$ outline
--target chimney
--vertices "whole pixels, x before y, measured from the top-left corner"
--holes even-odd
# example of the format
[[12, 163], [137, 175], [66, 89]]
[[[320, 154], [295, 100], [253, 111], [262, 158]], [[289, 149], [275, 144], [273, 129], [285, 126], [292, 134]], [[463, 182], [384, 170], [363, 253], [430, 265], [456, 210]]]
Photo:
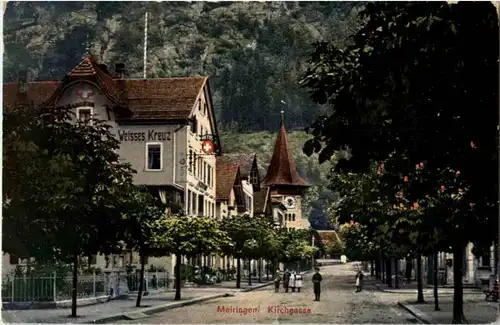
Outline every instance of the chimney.
[[98, 64], [98, 67], [104, 72], [109, 75], [109, 71], [107, 65], [105, 64]]
[[28, 90], [28, 73], [27, 69], [23, 69], [18, 72], [19, 95], [20, 94], [27, 94]]
[[125, 72], [125, 64], [123, 63], [116, 63], [115, 66], [115, 73], [116, 73], [118, 78], [124, 78]]

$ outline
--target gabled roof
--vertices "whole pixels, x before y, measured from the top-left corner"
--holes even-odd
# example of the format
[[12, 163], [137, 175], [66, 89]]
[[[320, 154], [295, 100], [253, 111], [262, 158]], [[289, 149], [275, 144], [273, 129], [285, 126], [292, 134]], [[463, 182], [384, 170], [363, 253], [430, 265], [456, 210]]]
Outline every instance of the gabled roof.
[[124, 104], [120, 98], [121, 91], [117, 86], [111, 75], [100, 68], [99, 65], [91, 55], [86, 55], [81, 62], [66, 75], [60, 83], [58, 88], [44, 104], [49, 105], [53, 105], [68, 85], [76, 81], [80, 81], [84, 80], [94, 82], [111, 101], [120, 106], [124, 106]]
[[[59, 81], [44, 81], [40, 82], [29, 82], [28, 84], [26, 96], [28, 100], [36, 106], [40, 105], [46, 101], [54, 92], [58, 87], [60, 83]], [[15, 108], [16, 104], [18, 103], [19, 97], [19, 83], [3, 83], [3, 107], [7, 109]]]
[[337, 243], [341, 244], [342, 242], [338, 234], [335, 230], [319, 230], [317, 231], [320, 237], [322, 242], [325, 246], [329, 244], [329, 243], [333, 243], [337, 242]]
[[[28, 82], [26, 99], [36, 105], [53, 105], [66, 86], [77, 81], [90, 82], [94, 84], [113, 102], [128, 109], [126, 113], [118, 116], [120, 120], [188, 119], [200, 94], [208, 84], [207, 76], [146, 79], [119, 79], [115, 76], [101, 69], [92, 56], [87, 56], [73, 69], [68, 73], [62, 81], [48, 81]], [[15, 107], [19, 99], [19, 83], [3, 83], [3, 94], [4, 106]]]
[[239, 165], [223, 161], [219, 161], [220, 157], [216, 157], [216, 200], [229, 200], [230, 194], [239, 177]]
[[274, 150], [266, 176], [263, 181], [263, 186], [308, 186], [305, 181], [301, 178], [296, 169], [296, 163], [294, 158], [288, 141], [285, 126], [281, 121], [280, 130], [276, 139]]
[[239, 165], [242, 178], [250, 175], [253, 165], [253, 164], [256, 159], [256, 153], [225, 153], [220, 157], [222, 161]]

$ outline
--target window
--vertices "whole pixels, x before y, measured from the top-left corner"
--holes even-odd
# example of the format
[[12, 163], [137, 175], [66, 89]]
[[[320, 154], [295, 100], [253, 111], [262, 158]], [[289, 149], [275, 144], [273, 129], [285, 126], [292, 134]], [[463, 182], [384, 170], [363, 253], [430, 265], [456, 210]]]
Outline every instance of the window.
[[481, 262], [483, 263], [481, 263], [483, 267], [490, 267], [491, 262], [491, 258], [489, 253], [487, 253], [482, 256], [481, 257]]
[[258, 184], [258, 173], [256, 169], [252, 169], [250, 177], [251, 177], [250, 182], [255, 185], [256, 184]]
[[92, 108], [77, 108], [77, 116], [78, 120], [83, 122], [87, 123], [91, 120], [92, 116]]
[[295, 221], [295, 214], [292, 214], [292, 221]]
[[198, 198], [198, 215], [199, 215], [203, 216], [204, 214], [204, 197], [203, 195], [199, 195]]
[[210, 187], [212, 187], [212, 176], [211, 178], [212, 169], [210, 165], [207, 165], [208, 172], [207, 173], [207, 182]]
[[15, 265], [19, 264], [19, 257], [15, 255], [10, 254], [9, 257], [9, 262], [11, 265]]
[[198, 127], [196, 117], [194, 116], [190, 121], [190, 131], [195, 134], [197, 133]]
[[251, 209], [252, 205], [252, 199], [249, 195], [245, 194], [245, 201], [246, 209], [249, 211], [253, 210]]
[[191, 203], [192, 207], [191, 212], [192, 210], [192, 215], [194, 215], [196, 211], [196, 196], [197, 196], [194, 192], [192, 195], [192, 199]]
[[191, 192], [192, 191], [188, 190], [187, 203], [187, 214], [190, 215], [191, 213]]
[[147, 159], [146, 164], [146, 170], [150, 171], [161, 170], [162, 170], [162, 144], [160, 143], [147, 143], [146, 146], [146, 155]]
[[206, 178], [207, 180], [207, 165], [205, 161], [203, 161], [203, 183], [207, 184], [205, 183], [207, 183]]
[[196, 153], [193, 153], [192, 156], [192, 163], [191, 161], [193, 170], [193, 175], [196, 175], [197, 167], [197, 160]]

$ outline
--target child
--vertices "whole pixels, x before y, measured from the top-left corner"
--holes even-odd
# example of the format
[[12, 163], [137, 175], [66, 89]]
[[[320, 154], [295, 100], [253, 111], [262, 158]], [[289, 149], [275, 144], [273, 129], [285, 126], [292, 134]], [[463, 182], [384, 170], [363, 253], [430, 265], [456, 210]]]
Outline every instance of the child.
[[356, 293], [362, 291], [362, 287], [363, 283], [362, 283], [364, 275], [361, 270], [357, 272], [356, 279]]
[[300, 292], [301, 288], [303, 285], [302, 275], [299, 273], [297, 273], [296, 276], [296, 285], [295, 283], [298, 292]]
[[291, 287], [293, 293], [294, 291], [295, 293], [296, 285], [296, 273], [297, 272], [293, 271], [292, 270], [290, 278], [290, 282], [289, 286]]

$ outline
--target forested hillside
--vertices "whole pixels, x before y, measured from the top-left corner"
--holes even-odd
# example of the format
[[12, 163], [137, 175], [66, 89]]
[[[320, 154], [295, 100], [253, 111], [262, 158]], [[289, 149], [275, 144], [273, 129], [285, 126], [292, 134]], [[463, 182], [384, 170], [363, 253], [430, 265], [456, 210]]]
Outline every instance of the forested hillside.
[[148, 12], [148, 29], [147, 76], [210, 75], [214, 98], [220, 123], [247, 131], [275, 129], [282, 109], [286, 110], [290, 128], [302, 128], [321, 112], [321, 108], [309, 101], [307, 93], [297, 85], [314, 41], [331, 40], [341, 43], [355, 26], [354, 14], [359, 8], [359, 3], [338, 2], [230, 2], [98, 2], [8, 2], [5, 18], [5, 39], [4, 78], [9, 81], [15, 80], [20, 66], [29, 67], [33, 79], [58, 80], [80, 60], [88, 47], [99, 60], [111, 65], [119, 61], [126, 64], [130, 77], [143, 77], [143, 57], [144, 13]]
[[[5, 13], [4, 38], [5, 49], [4, 62], [4, 81], [16, 80], [19, 69], [28, 68], [31, 80], [59, 80], [89, 51], [99, 60], [109, 65], [119, 62], [126, 63], [128, 77], [143, 78], [144, 16], [148, 12], [147, 77], [199, 75], [209, 75], [220, 129], [225, 133], [223, 145], [228, 149], [247, 150], [254, 147], [246, 141], [264, 141], [258, 135], [239, 137], [240, 132], [276, 132], [279, 125], [280, 111], [285, 110], [288, 130], [302, 130], [326, 109], [311, 102], [306, 91], [297, 85], [304, 71], [315, 41], [331, 41], [344, 45], [357, 26], [356, 13], [361, 9], [362, 3], [341, 2], [100, 2], [9, 2]], [[320, 170], [313, 158], [306, 160], [298, 159], [299, 168], [309, 182], [323, 187], [328, 173]], [[302, 143], [296, 142], [296, 157], [301, 151]], [[303, 134], [297, 134], [296, 139], [303, 139]], [[256, 145], [257, 153], [265, 152]]]

